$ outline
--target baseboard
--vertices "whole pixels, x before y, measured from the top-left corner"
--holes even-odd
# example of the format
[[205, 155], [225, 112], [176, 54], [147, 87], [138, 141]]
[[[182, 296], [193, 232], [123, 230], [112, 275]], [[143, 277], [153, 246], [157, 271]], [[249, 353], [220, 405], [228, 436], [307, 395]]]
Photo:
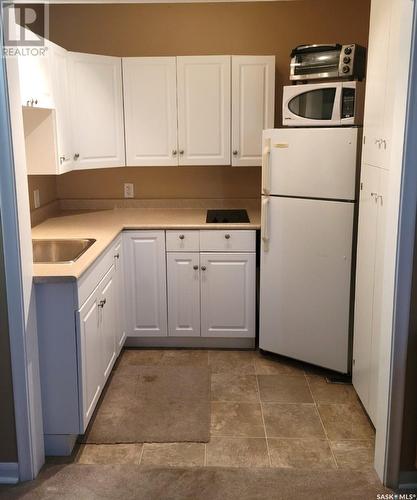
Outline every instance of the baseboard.
[[223, 349], [253, 349], [255, 346], [255, 338], [223, 338], [187, 337], [127, 337], [125, 344], [125, 347], [160, 347], [183, 348], [205, 348], [214, 349], [218, 348]]
[[18, 483], [19, 477], [19, 470], [18, 463], [0, 463], [0, 484], [14, 484]]

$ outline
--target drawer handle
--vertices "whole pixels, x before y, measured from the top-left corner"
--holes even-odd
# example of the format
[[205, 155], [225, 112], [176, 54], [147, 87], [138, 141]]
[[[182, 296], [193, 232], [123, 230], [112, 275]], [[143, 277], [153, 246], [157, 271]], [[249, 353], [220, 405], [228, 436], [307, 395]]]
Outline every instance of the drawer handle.
[[201, 266], [201, 270], [204, 271], [206, 271], [207, 267], [206, 269], [206, 266]]
[[180, 240], [184, 240], [185, 236], [182, 234], [180, 234], [179, 237]]
[[227, 239], [227, 240], [231, 238], [231, 235], [229, 234], [225, 234], [225, 239]]
[[194, 270], [198, 270], [198, 265], [194, 265], [193, 268]]

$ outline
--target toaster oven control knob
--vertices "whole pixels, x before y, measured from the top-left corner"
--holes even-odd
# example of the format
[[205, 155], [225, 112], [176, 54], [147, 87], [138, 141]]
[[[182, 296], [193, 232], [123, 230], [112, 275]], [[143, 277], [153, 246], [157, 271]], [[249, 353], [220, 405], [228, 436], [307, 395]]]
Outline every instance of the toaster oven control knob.
[[351, 58], [349, 56], [345, 56], [343, 60], [344, 64], [349, 64], [351, 60]]
[[347, 47], [344, 49], [344, 53], [347, 55], [350, 55], [352, 53], [352, 49], [351, 47]]
[[345, 74], [350, 72], [350, 67], [345, 65], [345, 67], [344, 65], [342, 70], [344, 74], [345, 72]]

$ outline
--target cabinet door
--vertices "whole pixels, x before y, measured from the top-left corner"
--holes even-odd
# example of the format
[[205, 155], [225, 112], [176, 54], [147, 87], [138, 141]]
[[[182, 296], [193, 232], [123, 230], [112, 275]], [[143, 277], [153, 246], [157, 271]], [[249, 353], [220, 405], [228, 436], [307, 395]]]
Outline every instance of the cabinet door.
[[99, 298], [98, 293], [94, 293], [84, 304], [77, 314], [77, 321], [79, 330], [80, 344], [79, 350], [81, 357], [81, 367], [82, 393], [80, 402], [82, 409], [82, 433], [86, 429], [89, 421], [94, 410], [104, 384], [102, 365], [102, 342], [100, 330]]
[[274, 127], [275, 70], [275, 56], [232, 56], [232, 166], [261, 166], [262, 130]]
[[115, 269], [113, 265], [101, 282], [99, 290], [99, 310], [101, 327], [102, 353], [103, 361], [102, 363], [103, 377], [106, 381], [110, 373], [116, 357], [116, 341], [117, 299], [115, 277]]
[[167, 257], [168, 306], [168, 331], [170, 336], [200, 336], [200, 278], [199, 253], [173, 252], [168, 252]]
[[365, 111], [364, 120], [364, 140], [362, 161], [367, 164], [375, 166], [381, 166], [384, 164], [386, 155], [386, 143], [381, 140], [386, 140], [385, 136], [384, 121], [387, 74], [388, 72], [388, 54], [390, 34], [391, 4], [390, 0], [373, 0], [371, 4], [370, 27], [367, 65]]
[[255, 276], [256, 264], [255, 253], [200, 253], [201, 275], [201, 336], [206, 337], [255, 337]]
[[384, 282], [384, 266], [386, 226], [386, 215], [389, 172], [385, 170], [381, 169], [380, 174], [377, 204], [377, 214], [376, 234], [374, 274], [374, 288], [372, 308], [372, 334], [370, 358], [369, 402], [367, 409], [369, 415], [374, 424], [376, 424], [377, 412], [378, 384], [379, 372], [380, 340], [383, 290]]
[[73, 163], [73, 151], [69, 95], [68, 52], [64, 49], [52, 43], [50, 48], [51, 52], [51, 70], [52, 86], [56, 111], [57, 158], [57, 166], [56, 173], [61, 174], [71, 170]]
[[74, 145], [74, 169], [114, 167], [125, 165], [123, 117], [121, 58], [77, 53], [70, 53], [72, 126]]
[[47, 48], [44, 55], [34, 56], [29, 55], [19, 56], [18, 61], [21, 98], [22, 106], [34, 106], [44, 108], [54, 108], [54, 102], [51, 81], [51, 58], [49, 48], [49, 42], [45, 40], [45, 44]]
[[230, 87], [231, 79], [230, 56], [186, 56], [177, 58], [178, 106], [179, 165], [230, 165]]
[[176, 78], [176, 57], [171, 57], [134, 57], [130, 58], [123, 58], [123, 78], [127, 166], [145, 166], [178, 165], [177, 142], [177, 101]]
[[140, 337], [153, 336], [167, 336], [167, 330], [166, 268], [165, 247], [165, 231], [145, 231], [141, 232], [129, 231], [124, 234], [125, 265], [124, 267], [127, 293], [128, 297], [127, 306], [127, 316], [128, 322], [127, 335]]
[[126, 299], [124, 273], [123, 271], [124, 265], [124, 255], [123, 251], [122, 240], [120, 239], [114, 248], [114, 260], [115, 274], [114, 278], [117, 307], [116, 314], [116, 353], [119, 354], [124, 344], [126, 337], [126, 305], [125, 301]]
[[353, 353], [352, 381], [356, 391], [365, 407], [368, 409], [370, 393], [372, 336], [373, 324], [374, 286], [376, 249], [377, 236], [378, 196], [380, 177], [380, 168], [362, 165], [359, 211], [356, 275], [355, 309], [354, 326]]

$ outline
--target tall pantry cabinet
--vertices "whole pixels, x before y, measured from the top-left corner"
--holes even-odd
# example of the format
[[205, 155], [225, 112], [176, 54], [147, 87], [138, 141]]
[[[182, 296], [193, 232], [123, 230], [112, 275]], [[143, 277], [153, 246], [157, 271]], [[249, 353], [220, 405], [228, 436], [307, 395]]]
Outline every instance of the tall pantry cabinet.
[[353, 353], [352, 381], [356, 391], [374, 424], [376, 424], [381, 320], [386, 213], [390, 163], [390, 146], [394, 92], [394, 76], [389, 68], [395, 55], [398, 33], [393, 22], [393, 13], [397, 0], [372, 0], [371, 9], [367, 75], [360, 188], [357, 258]]

